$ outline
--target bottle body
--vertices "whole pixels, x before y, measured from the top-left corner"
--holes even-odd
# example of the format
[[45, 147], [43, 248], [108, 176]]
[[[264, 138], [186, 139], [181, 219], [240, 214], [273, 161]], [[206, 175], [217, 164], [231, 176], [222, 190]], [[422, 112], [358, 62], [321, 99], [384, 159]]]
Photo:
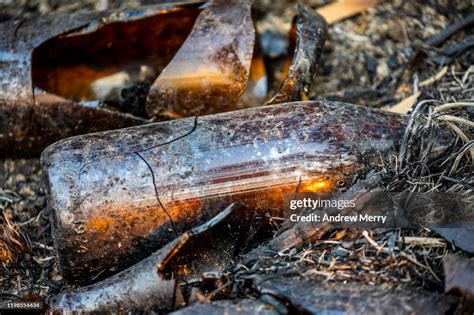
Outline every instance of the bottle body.
[[361, 177], [368, 171], [384, 167], [397, 152], [407, 117], [347, 104], [309, 101], [268, 106], [208, 116], [178, 120], [70, 138], [52, 145], [43, 153], [42, 160], [48, 191], [48, 202], [52, 215], [53, 237], [58, 252], [61, 272], [68, 279], [87, 283], [99, 274], [108, 274], [122, 269], [145, 257], [184, 231], [205, 221], [234, 201], [243, 202], [262, 215], [267, 212], [274, 216], [283, 216], [283, 200], [285, 193], [308, 191], [331, 191], [350, 186], [355, 177]]

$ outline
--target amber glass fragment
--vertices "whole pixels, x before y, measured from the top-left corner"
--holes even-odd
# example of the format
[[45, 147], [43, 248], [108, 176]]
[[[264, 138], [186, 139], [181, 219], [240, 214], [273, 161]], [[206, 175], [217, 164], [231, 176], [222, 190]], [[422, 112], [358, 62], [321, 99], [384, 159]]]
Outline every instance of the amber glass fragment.
[[2, 38], [0, 45], [0, 156], [18, 156], [39, 155], [44, 148], [55, 141], [69, 136], [142, 124], [148, 122], [144, 114], [144, 101], [141, 109], [133, 102], [133, 98], [126, 98], [120, 91], [136, 87], [148, 92], [148, 88], [143, 89], [142, 84], [154, 80], [155, 76], [172, 58], [190, 32], [199, 13], [202, 3], [174, 5], [166, 4], [150, 6], [128, 11], [110, 11], [83, 13], [58, 13], [32, 18], [0, 23]]
[[289, 36], [291, 53], [288, 60], [288, 67], [283, 71], [280, 84], [276, 92], [270, 90], [262, 52], [257, 41], [250, 1], [227, 3], [218, 1], [201, 12], [192, 31], [173, 59], [153, 83], [148, 96], [146, 110], [149, 115], [155, 117], [166, 115], [178, 118], [223, 112], [266, 104], [303, 100], [307, 98], [326, 36], [327, 28], [325, 20], [310, 9], [302, 5], [297, 5], [293, 31]]
[[252, 19], [250, 3], [225, 4], [218, 1], [201, 13], [191, 33], [169, 65], [164, 70], [153, 84], [148, 97], [147, 111], [150, 116], [155, 116], [161, 112], [166, 111], [173, 112], [182, 117], [205, 113], [212, 113], [230, 110], [245, 89], [249, 76], [255, 42], [255, 30]]
[[109, 23], [93, 32], [79, 32], [55, 37], [43, 43], [33, 51], [32, 62], [33, 84], [53, 94], [69, 99], [79, 101], [106, 100], [117, 96], [113, 95], [126, 87], [140, 81], [152, 81], [171, 60], [190, 32], [200, 9], [190, 9], [160, 10], [154, 15], [149, 17]]
[[238, 241], [244, 236], [248, 237], [249, 225], [255, 222], [247, 209], [237, 204], [232, 204], [210, 220], [184, 233], [153, 253], [148, 257], [117, 274], [90, 286], [70, 289], [63, 292], [49, 300], [49, 311], [60, 314], [68, 313], [91, 313], [98, 314], [132, 312], [133, 314], [151, 310], [163, 312], [168, 312], [176, 308], [183, 306], [186, 298], [181, 291], [180, 281], [192, 282], [198, 280], [204, 272], [220, 271], [233, 262], [234, 255], [238, 255], [242, 243]]
[[375, 170], [387, 164], [397, 151], [406, 121], [406, 117], [348, 104], [310, 101], [269, 106], [195, 118], [189, 118], [76, 137], [60, 141], [46, 149], [41, 157], [48, 189], [48, 200], [52, 215], [53, 237], [58, 252], [61, 272], [69, 280], [87, 282], [99, 275], [104, 276], [124, 268], [145, 257], [183, 231], [203, 222], [234, 201], [242, 201], [252, 209], [282, 217], [283, 193], [299, 191], [330, 191], [351, 185], [354, 176], [362, 177], [369, 170]]
[[[218, 1], [206, 4], [200, 2], [175, 5], [159, 5], [117, 12], [69, 13], [47, 15], [32, 19], [0, 23], [0, 32], [5, 38], [0, 48], [0, 156], [14, 156], [37, 155], [50, 143], [69, 136], [148, 123], [151, 115], [156, 120], [184, 117], [222, 112], [283, 101], [296, 101], [305, 99], [314, 74], [326, 33], [326, 24], [317, 14], [303, 6], [297, 6], [291, 58], [288, 69], [281, 77], [268, 79], [265, 56], [271, 52], [261, 50], [256, 36], [250, 1], [234, 2]], [[273, 81], [281, 81], [280, 88], [275, 91]]]
[[302, 5], [297, 5], [298, 13], [290, 35], [291, 40], [290, 47], [293, 51], [291, 62], [288, 62], [285, 70], [286, 75], [283, 79], [279, 88], [275, 94], [265, 103], [270, 104], [274, 104], [293, 101], [306, 100], [309, 98], [309, 91], [313, 80], [324, 43], [327, 31], [327, 26], [324, 18], [314, 12], [310, 9]]

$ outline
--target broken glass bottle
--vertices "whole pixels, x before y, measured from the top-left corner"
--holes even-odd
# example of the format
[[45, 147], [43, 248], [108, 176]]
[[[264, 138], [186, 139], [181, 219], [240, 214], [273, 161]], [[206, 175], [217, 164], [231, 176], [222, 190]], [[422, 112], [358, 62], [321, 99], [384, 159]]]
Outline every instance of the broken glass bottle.
[[[5, 36], [0, 45], [0, 156], [38, 155], [42, 149], [53, 142], [68, 136], [147, 123], [147, 119], [138, 115], [130, 115], [133, 111], [104, 106], [105, 101], [116, 99], [119, 87], [130, 86], [153, 77], [153, 73], [164, 67], [171, 59], [193, 27], [194, 22], [201, 10], [199, 3], [182, 5], [158, 5], [121, 12], [64, 13], [47, 15], [36, 18], [11, 21], [0, 23], [0, 33]], [[128, 106], [133, 106], [133, 102], [127, 101]]]
[[[148, 114], [155, 117], [166, 113], [179, 117], [217, 113], [260, 105], [303, 100], [307, 98], [322, 48], [326, 38], [327, 26], [325, 20], [312, 10], [302, 5], [297, 5], [292, 29], [290, 33], [290, 44], [286, 67], [282, 72], [281, 82], [275, 92], [268, 87], [274, 83], [268, 81], [261, 48], [256, 36], [250, 1], [236, 2], [232, 4], [218, 1], [200, 14], [193, 29], [173, 59], [158, 77], [150, 89], [146, 109]], [[263, 51], [266, 56], [272, 51]]]
[[85, 282], [116, 272], [143, 258], [184, 231], [209, 219], [232, 202], [241, 201], [252, 209], [275, 216], [282, 216], [284, 193], [331, 191], [351, 186], [354, 179], [364, 177], [367, 172], [381, 170], [393, 163], [402, 138], [407, 117], [348, 104], [316, 101], [306, 101], [261, 107], [195, 118], [189, 118], [75, 137], [63, 140], [47, 148], [41, 157], [48, 190], [48, 202], [52, 215], [53, 237], [58, 254], [61, 273], [69, 280]]
[[[287, 53], [291, 66], [276, 79], [283, 81], [280, 89], [270, 89], [264, 57], [272, 52], [260, 48], [255, 30], [250, 1], [226, 3], [218, 1], [212, 3], [164, 4], [117, 12], [111, 11], [87, 13], [63, 13], [0, 23], [0, 33], [6, 35], [0, 46], [0, 156], [14, 156], [37, 155], [50, 143], [69, 136], [138, 125], [160, 120], [214, 113], [261, 105], [275, 93], [293, 101], [303, 99], [312, 80], [326, 32], [325, 21], [309, 9], [299, 5], [296, 11], [295, 30], [291, 39], [293, 52]], [[291, 93], [285, 87], [289, 84], [302, 93]]]

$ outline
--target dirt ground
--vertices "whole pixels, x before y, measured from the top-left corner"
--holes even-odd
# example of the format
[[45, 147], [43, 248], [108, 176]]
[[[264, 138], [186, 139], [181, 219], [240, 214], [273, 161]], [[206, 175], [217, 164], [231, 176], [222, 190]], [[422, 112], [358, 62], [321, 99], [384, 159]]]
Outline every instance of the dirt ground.
[[[418, 91], [418, 84], [440, 73], [445, 73], [437, 81], [422, 88], [418, 101], [439, 101], [444, 103], [474, 100], [474, 49], [459, 50], [447, 57], [440, 52], [474, 34], [474, 26], [467, 27], [442, 42], [434, 49], [427, 47], [426, 42], [444, 30], [446, 26], [461, 18], [474, 9], [471, 0], [433, 1], [386, 1], [363, 14], [332, 25], [323, 51], [321, 65], [311, 92], [311, 98], [343, 101], [378, 108], [392, 106]], [[236, 266], [233, 270], [236, 279], [243, 279], [250, 274], [297, 274], [329, 285], [337, 283], [355, 283], [370, 286], [415, 290], [422, 289], [440, 293], [444, 291], [442, 260], [448, 254], [470, 255], [435, 233], [425, 229], [414, 230], [402, 229], [389, 230], [379, 229], [366, 233], [356, 230], [331, 230], [319, 240], [287, 252], [277, 253], [261, 261], [252, 271]], [[44, 187], [38, 158], [24, 159], [5, 159], [0, 159], [0, 208], [3, 212], [3, 224], [14, 223], [18, 226], [8, 233], [21, 242], [9, 244], [12, 252], [3, 254], [3, 264], [0, 268], [0, 300], [16, 300], [28, 295], [44, 298], [61, 291], [67, 286], [57, 271], [55, 252], [52, 245]], [[65, 10], [94, 10], [98, 8], [97, 1], [47, 0], [31, 1], [7, 1], [0, 2], [0, 22], [14, 18]], [[401, 190], [426, 191], [433, 189], [440, 191], [460, 192], [471, 191], [474, 180], [471, 174], [465, 172], [452, 181], [445, 181], [436, 186], [393, 174], [393, 188]], [[109, 7], [128, 8], [140, 5], [139, 1], [109, 1]], [[315, 9], [331, 1], [318, 1], [306, 0], [305, 3]], [[245, 288], [238, 295], [251, 297], [256, 294]], [[468, 110], [466, 115], [472, 121], [474, 111]], [[269, 4], [263, 1], [259, 4], [264, 8]], [[472, 140], [472, 127], [468, 135]], [[154, 1], [140, 1], [145, 4]]]

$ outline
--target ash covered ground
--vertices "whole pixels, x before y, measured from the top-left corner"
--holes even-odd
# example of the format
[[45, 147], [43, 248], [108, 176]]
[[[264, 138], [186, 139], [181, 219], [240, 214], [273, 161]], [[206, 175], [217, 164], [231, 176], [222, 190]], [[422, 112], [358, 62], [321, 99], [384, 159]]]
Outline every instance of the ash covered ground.
[[[412, 107], [421, 102], [450, 103], [474, 101], [474, 49], [464, 49], [460, 43], [474, 35], [472, 24], [440, 42], [434, 49], [425, 43], [441, 33], [450, 24], [464, 17], [472, 8], [472, 1], [440, 1], [387, 1], [359, 15], [330, 26], [319, 70], [311, 92], [311, 98], [342, 101], [378, 108], [388, 108], [397, 104], [411, 95], [421, 92]], [[442, 258], [449, 254], [470, 255], [430, 230], [381, 229], [365, 232], [358, 230], [333, 230], [322, 234], [319, 239], [289, 251], [271, 254], [251, 266], [236, 266], [231, 269], [235, 290], [224, 290], [218, 295], [243, 298], [254, 298], [256, 293], [244, 283], [252, 275], [279, 275], [312, 279], [329, 287], [340, 283], [416, 291], [422, 289], [439, 293], [443, 292], [443, 279]], [[68, 287], [57, 271], [55, 252], [52, 246], [51, 233], [39, 159], [13, 159], [5, 158], [0, 161], [0, 207], [2, 211], [3, 231], [0, 273], [0, 300], [16, 300], [28, 295], [46, 298]], [[389, 189], [400, 191], [438, 191], [462, 193], [472, 192], [473, 177], [465, 163], [461, 162], [452, 174], [443, 178], [435, 174], [421, 176], [415, 171], [395, 172], [384, 174]], [[0, 20], [5, 21], [14, 18], [60, 11], [95, 10], [99, 8], [96, 1], [76, 1], [46, 0], [42, 1], [3, 1], [0, 5]], [[128, 8], [140, 5], [139, 1], [109, 1], [109, 7]], [[474, 112], [470, 109], [454, 113], [464, 119], [472, 121]], [[306, 0], [306, 4], [315, 9], [326, 2]], [[258, 5], [263, 12], [270, 4], [262, 0]], [[273, 27], [285, 27], [276, 15]], [[462, 129], [472, 142], [472, 128]], [[275, 235], [282, 223], [275, 217]], [[420, 89], [420, 82], [425, 82]]]

